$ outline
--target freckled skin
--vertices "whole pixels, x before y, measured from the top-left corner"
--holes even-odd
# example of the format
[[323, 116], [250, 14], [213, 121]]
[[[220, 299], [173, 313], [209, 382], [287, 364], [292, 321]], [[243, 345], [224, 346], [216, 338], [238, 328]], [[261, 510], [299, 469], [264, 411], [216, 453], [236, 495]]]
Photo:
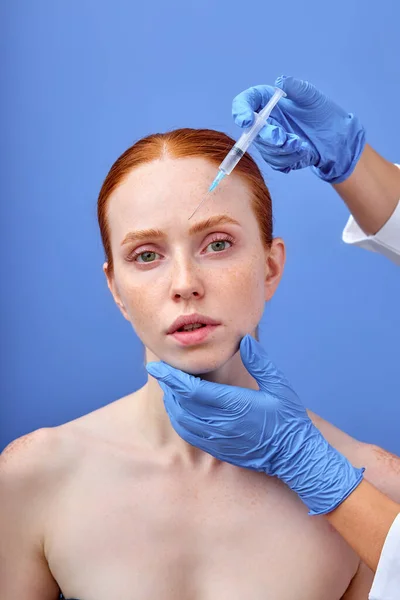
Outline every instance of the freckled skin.
[[32, 437], [28, 434], [15, 440], [8, 445], [3, 452], [1, 456], [2, 459], [0, 463], [0, 470], [5, 468], [8, 463], [12, 461], [13, 457], [16, 456], [23, 455], [24, 451], [28, 451], [30, 446], [32, 445]]
[[382, 469], [388, 469], [392, 470], [396, 474], [400, 475], [400, 464], [399, 457], [381, 448], [376, 446], [372, 450], [377, 460], [381, 465]]
[[[188, 217], [203, 196], [215, 174], [215, 166], [202, 158], [158, 160], [135, 169], [110, 197], [108, 214], [111, 233], [111, 243], [114, 262], [114, 272], [109, 281], [115, 300], [147, 348], [148, 360], [163, 360], [176, 367], [195, 374], [213, 373], [216, 378], [221, 367], [227, 372], [229, 359], [237, 352], [240, 340], [245, 334], [254, 332], [262, 316], [265, 302], [273, 295], [282, 273], [284, 258], [284, 246], [281, 240], [275, 239], [271, 249], [263, 245], [257, 220], [251, 206], [251, 193], [245, 181], [234, 173], [225, 179], [189, 222]], [[165, 334], [166, 330], [179, 315], [198, 312], [223, 323], [201, 346], [183, 348]], [[157, 263], [139, 268], [137, 263], [127, 263], [125, 256], [135, 249], [133, 245], [121, 247], [121, 241], [130, 230], [161, 229], [168, 235], [165, 241], [140, 245], [140, 249], [156, 252], [163, 257]], [[218, 214], [226, 214], [238, 221], [240, 226], [225, 224], [189, 238], [188, 229], [194, 223]], [[235, 244], [220, 252], [204, 252], [216, 233], [233, 236]]]
[[[310, 518], [298, 497], [278, 479], [222, 462], [183, 441], [174, 431], [164, 407], [162, 390], [151, 376], [140, 390], [57, 428], [29, 452], [35, 466], [26, 465], [30, 483], [11, 519], [18, 532], [9, 536], [27, 548], [26, 534], [33, 526], [34, 540], [40, 539], [44, 554], [27, 575], [18, 552], [14, 570], [25, 573], [27, 594], [41, 574], [43, 588], [51, 590], [56, 581], [67, 598], [106, 600], [113, 598], [144, 600], [151, 598], [176, 599], [220, 599], [340, 600], [356, 571], [359, 560], [322, 516]], [[109, 203], [109, 220], [115, 274], [105, 271], [115, 300], [125, 318], [129, 320], [145, 346], [147, 360], [163, 360], [179, 368], [218, 382], [258, 389], [237, 353], [240, 337], [253, 332], [261, 319], [265, 302], [273, 296], [283, 271], [284, 243], [277, 238], [269, 249], [263, 247], [247, 184], [235, 173], [226, 178], [189, 223], [188, 219], [215, 176], [216, 167], [203, 159], [163, 159], [138, 168], [114, 191]], [[201, 345], [183, 348], [165, 334], [167, 329], [179, 315], [198, 312], [218, 320], [222, 323]], [[139, 251], [156, 252], [163, 258], [153, 265], [141, 267], [126, 259], [135, 249], [135, 245], [120, 247], [127, 232], [152, 228], [165, 230], [166, 239], [141, 245]], [[214, 215], [226, 214], [238, 221], [239, 225], [224, 225], [189, 237], [188, 227]], [[222, 239], [229, 234], [236, 244], [220, 252], [209, 247], [216, 234]], [[29, 507], [29, 528], [19, 523]], [[37, 550], [31, 560], [37, 561]]]

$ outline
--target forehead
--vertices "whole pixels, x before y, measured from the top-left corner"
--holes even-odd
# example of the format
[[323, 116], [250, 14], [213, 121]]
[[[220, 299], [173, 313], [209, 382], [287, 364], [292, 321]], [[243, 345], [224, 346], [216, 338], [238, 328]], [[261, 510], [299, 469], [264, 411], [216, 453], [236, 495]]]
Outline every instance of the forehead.
[[[140, 166], [129, 173], [122, 183], [112, 193], [109, 200], [108, 215], [112, 232], [116, 228], [122, 231], [131, 227], [138, 229], [149, 227], [163, 227], [181, 220], [187, 222], [189, 217], [206, 193], [217, 173], [218, 166], [202, 158], [184, 158], [180, 159], [164, 158]], [[244, 178], [233, 172], [223, 180], [202, 206], [190, 223], [194, 223], [197, 217], [203, 219], [215, 214], [226, 213], [238, 220], [249, 219], [249, 209], [251, 205], [251, 191]]]

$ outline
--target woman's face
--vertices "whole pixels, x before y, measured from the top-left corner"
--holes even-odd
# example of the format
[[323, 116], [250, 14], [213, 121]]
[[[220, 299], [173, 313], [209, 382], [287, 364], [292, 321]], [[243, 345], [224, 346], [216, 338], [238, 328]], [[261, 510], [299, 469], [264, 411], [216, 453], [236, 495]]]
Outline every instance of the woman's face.
[[[209, 373], [223, 366], [237, 351], [241, 339], [245, 334], [254, 332], [262, 316], [265, 302], [271, 298], [279, 282], [284, 262], [284, 244], [276, 238], [269, 250], [264, 247], [256, 218], [251, 207], [251, 193], [245, 181], [234, 172], [220, 184], [189, 222], [189, 217], [206, 192], [216, 173], [216, 166], [202, 158], [164, 158], [144, 165], [132, 171], [109, 199], [108, 214], [114, 269], [112, 274], [104, 267], [109, 286], [116, 302], [148, 350], [149, 360], [160, 359], [181, 370], [195, 374]], [[178, 316], [195, 314], [212, 319], [218, 325], [209, 325], [191, 333], [168, 333]]]

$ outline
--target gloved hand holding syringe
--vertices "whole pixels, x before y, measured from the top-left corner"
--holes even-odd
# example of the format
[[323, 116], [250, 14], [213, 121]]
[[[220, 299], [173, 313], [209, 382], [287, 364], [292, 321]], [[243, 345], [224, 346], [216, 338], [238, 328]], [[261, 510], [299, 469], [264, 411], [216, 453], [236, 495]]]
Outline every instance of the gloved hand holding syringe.
[[204, 201], [223, 179], [227, 175], [229, 175], [250, 146], [266, 123], [273, 109], [281, 98], [286, 96], [285, 92], [279, 88], [275, 88], [275, 92], [266, 105], [259, 113], [255, 113], [255, 118], [253, 123], [242, 135], [229, 152], [219, 167], [218, 173], [211, 185], [206, 195], [199, 204], [189, 218], [189, 221], [200, 207]]

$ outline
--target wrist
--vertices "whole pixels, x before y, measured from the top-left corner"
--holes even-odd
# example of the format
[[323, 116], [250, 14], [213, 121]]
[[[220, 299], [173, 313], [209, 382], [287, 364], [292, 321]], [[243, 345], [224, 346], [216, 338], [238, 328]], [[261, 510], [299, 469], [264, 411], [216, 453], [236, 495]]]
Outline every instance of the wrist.
[[348, 459], [331, 446], [316, 427], [312, 425], [307, 436], [302, 439], [292, 439], [290, 443], [286, 442], [287, 447], [292, 448], [290, 456], [280, 458], [280, 463], [276, 469], [276, 475], [286, 483], [301, 499], [309, 509], [309, 515], [321, 515], [332, 511], [351, 494], [362, 481], [364, 469], [357, 469], [350, 463]]
[[353, 173], [343, 182], [333, 186], [345, 202], [357, 223], [366, 235], [375, 235], [385, 224], [390, 218], [397, 206], [400, 196], [400, 170], [392, 163], [383, 158], [367, 144]]
[[326, 516], [328, 520], [368, 566], [374, 571], [376, 570], [385, 540], [393, 522], [400, 512], [400, 505], [386, 496], [365, 479], [340, 505]]
[[365, 130], [358, 118], [350, 113], [343, 122], [339, 132], [332, 135], [332, 139], [327, 143], [323, 152], [320, 163], [316, 165], [312, 169], [319, 178], [331, 184], [338, 184], [348, 179], [354, 171], [363, 153], [366, 143], [366, 135]]

